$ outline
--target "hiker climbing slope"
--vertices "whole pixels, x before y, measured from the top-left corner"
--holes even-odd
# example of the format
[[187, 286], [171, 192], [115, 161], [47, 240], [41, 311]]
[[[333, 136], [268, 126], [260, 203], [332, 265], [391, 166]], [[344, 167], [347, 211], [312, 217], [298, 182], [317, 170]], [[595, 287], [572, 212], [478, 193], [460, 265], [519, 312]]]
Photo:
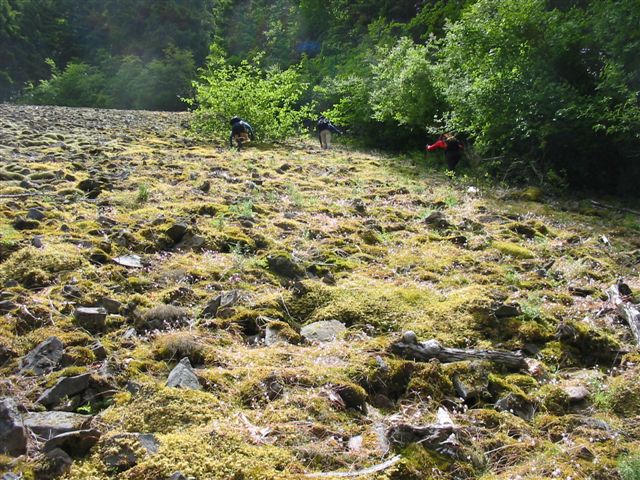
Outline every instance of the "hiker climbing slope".
[[453, 171], [460, 160], [464, 146], [454, 135], [448, 133], [446, 134], [442, 134], [434, 144], [425, 146], [427, 151], [434, 151], [438, 149], [444, 149], [445, 158], [447, 162], [448, 169]]
[[321, 115], [317, 123], [317, 129], [321, 146], [321, 148], [325, 149], [329, 149], [331, 146], [331, 134], [333, 133], [342, 134], [342, 132], [335, 127], [328, 119]]
[[233, 142], [235, 139], [237, 146], [238, 150], [241, 150], [242, 144], [254, 139], [254, 134], [253, 129], [250, 124], [238, 117], [233, 117], [230, 122], [232, 127], [231, 132], [229, 139], [231, 149], [233, 146]]

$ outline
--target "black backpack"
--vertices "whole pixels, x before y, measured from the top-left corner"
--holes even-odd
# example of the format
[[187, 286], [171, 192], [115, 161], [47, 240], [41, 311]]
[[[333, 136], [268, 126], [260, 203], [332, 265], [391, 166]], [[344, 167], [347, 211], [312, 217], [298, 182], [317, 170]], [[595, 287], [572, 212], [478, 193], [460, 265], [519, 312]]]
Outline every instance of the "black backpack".
[[326, 119], [320, 119], [317, 124], [317, 130], [320, 131], [327, 129], [329, 129], [330, 122]]

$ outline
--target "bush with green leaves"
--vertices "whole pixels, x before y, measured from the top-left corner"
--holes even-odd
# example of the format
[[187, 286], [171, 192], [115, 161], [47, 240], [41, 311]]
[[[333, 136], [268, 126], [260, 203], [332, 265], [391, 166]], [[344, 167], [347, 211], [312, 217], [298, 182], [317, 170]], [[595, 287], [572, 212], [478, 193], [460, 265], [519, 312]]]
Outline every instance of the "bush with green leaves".
[[638, 46], [637, 32], [629, 23], [636, 0], [590, 2], [583, 8], [576, 6], [565, 10], [553, 9], [546, 0], [480, 0], [463, 13], [460, 21], [450, 25], [438, 55], [440, 82], [450, 106], [448, 129], [465, 132], [473, 138], [479, 151], [487, 157], [500, 157], [500, 165], [507, 166], [516, 159], [526, 159], [542, 179], [548, 171], [566, 171], [571, 184], [615, 188], [632, 169], [639, 170], [633, 159], [640, 151], [640, 107], [637, 102], [638, 86], [637, 62], [619, 42], [624, 38]]
[[197, 132], [223, 140], [228, 136], [230, 129], [229, 120], [237, 115], [251, 124], [258, 140], [275, 141], [283, 140], [298, 133], [303, 121], [312, 117], [312, 108], [307, 104], [302, 104], [301, 100], [309, 86], [301, 78], [298, 66], [292, 66], [285, 70], [275, 66], [263, 67], [260, 61], [262, 55], [258, 55], [249, 61], [243, 61], [238, 65], [232, 65], [225, 59], [220, 50], [214, 46], [206, 67], [201, 70], [199, 80], [194, 82], [195, 96], [189, 103], [196, 107], [193, 125]]
[[52, 70], [52, 75], [50, 79], [28, 87], [21, 99], [21, 103], [49, 105], [58, 105], [74, 107], [90, 106], [101, 107], [107, 106], [108, 99], [105, 93], [106, 80], [104, 74], [97, 68], [84, 63], [69, 63], [63, 71], [59, 71], [55, 64], [52, 60], [47, 60]]

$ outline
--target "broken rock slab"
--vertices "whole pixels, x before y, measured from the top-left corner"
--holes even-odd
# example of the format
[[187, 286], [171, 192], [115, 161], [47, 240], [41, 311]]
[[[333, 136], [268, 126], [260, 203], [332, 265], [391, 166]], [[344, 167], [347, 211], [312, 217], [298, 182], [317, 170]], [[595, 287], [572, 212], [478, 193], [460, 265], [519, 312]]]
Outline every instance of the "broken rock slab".
[[215, 317], [224, 310], [231, 308], [246, 298], [247, 296], [244, 292], [237, 290], [233, 290], [221, 294], [217, 296], [206, 305], [201, 314], [204, 317]]
[[89, 387], [92, 377], [90, 373], [86, 373], [77, 376], [60, 378], [55, 385], [44, 392], [37, 400], [37, 402], [49, 408], [54, 407], [60, 403], [66, 396], [68, 398], [84, 391]]
[[26, 453], [27, 443], [27, 438], [20, 413], [17, 404], [12, 398], [7, 397], [0, 399], [0, 454], [12, 456], [18, 456]]
[[75, 413], [54, 411], [48, 412], [28, 412], [23, 416], [24, 426], [40, 437], [46, 439], [50, 439], [59, 435], [67, 432], [86, 429], [92, 418], [91, 416], [83, 415]]
[[167, 386], [176, 388], [180, 388], [197, 390], [201, 390], [202, 388], [196, 375], [190, 363], [189, 359], [185, 356], [170, 373], [167, 382]]
[[301, 336], [306, 340], [310, 342], [318, 342], [322, 343], [335, 341], [338, 338], [346, 331], [345, 325], [336, 320], [331, 320], [329, 321], [321, 321], [309, 324], [303, 327], [300, 332]]
[[87, 429], [62, 433], [48, 440], [45, 444], [43, 450], [47, 452], [57, 448], [61, 449], [72, 457], [81, 457], [87, 454], [92, 447], [100, 440], [101, 432], [95, 429]]
[[24, 373], [30, 371], [37, 375], [41, 375], [57, 368], [64, 353], [64, 347], [62, 341], [56, 337], [50, 337], [41, 343], [28, 353], [20, 362], [20, 373]]

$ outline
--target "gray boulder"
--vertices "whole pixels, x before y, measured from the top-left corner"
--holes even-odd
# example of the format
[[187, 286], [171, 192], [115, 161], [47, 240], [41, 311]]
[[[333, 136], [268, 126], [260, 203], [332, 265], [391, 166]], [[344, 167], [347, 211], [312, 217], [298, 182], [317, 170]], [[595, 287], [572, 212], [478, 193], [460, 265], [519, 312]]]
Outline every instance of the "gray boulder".
[[56, 337], [51, 337], [38, 345], [23, 358], [20, 363], [20, 373], [31, 371], [37, 375], [41, 375], [57, 368], [63, 355], [64, 347], [60, 339]]
[[171, 387], [188, 389], [201, 390], [202, 388], [196, 375], [190, 363], [189, 359], [185, 356], [170, 373], [167, 382], [167, 386]]
[[521, 396], [513, 393], [510, 393], [497, 401], [494, 408], [499, 411], [505, 411], [517, 416], [527, 421], [532, 421], [535, 412], [535, 408], [532, 402]]
[[59, 435], [67, 432], [86, 429], [92, 417], [75, 413], [54, 411], [48, 412], [28, 412], [24, 417], [24, 426], [40, 437], [50, 439]]
[[328, 321], [321, 321], [309, 324], [303, 327], [300, 332], [301, 336], [310, 342], [330, 342], [335, 340], [341, 336], [346, 330], [345, 325], [338, 321], [334, 320]]
[[60, 403], [65, 397], [71, 397], [80, 393], [87, 389], [89, 386], [92, 378], [90, 373], [87, 373], [71, 377], [63, 377], [58, 380], [55, 385], [47, 390], [38, 398], [37, 402], [49, 408], [54, 407]]
[[0, 400], [0, 453], [12, 456], [18, 456], [26, 453], [27, 443], [27, 437], [17, 405], [13, 399], [7, 397]]
[[108, 313], [106, 309], [102, 307], [79, 307], [74, 311], [74, 316], [78, 324], [84, 328], [92, 332], [100, 331], [104, 329], [106, 322], [106, 318]]

